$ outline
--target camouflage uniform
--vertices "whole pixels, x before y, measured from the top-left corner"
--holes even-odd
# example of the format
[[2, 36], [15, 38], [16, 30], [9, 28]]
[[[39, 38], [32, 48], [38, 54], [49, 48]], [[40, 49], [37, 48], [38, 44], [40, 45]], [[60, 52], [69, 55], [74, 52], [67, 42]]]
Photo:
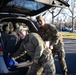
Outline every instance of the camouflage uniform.
[[38, 64], [33, 63], [31, 66], [31, 67], [28, 72], [27, 75], [32, 75], [30, 74], [35, 75], [36, 75], [37, 71], [42, 67], [43, 67], [44, 71], [46, 74], [47, 75], [51, 75], [49, 74], [54, 75], [55, 75], [55, 67], [54, 60], [52, 54], [52, 53], [49, 49], [48, 47], [47, 49], [47, 47], [40, 36], [38, 34], [34, 33], [31, 33], [27, 35], [21, 45], [19, 49], [12, 57], [14, 57], [16, 59], [23, 55], [27, 52], [30, 57], [31, 55], [32, 60], [37, 60], [38, 62]]
[[65, 54], [64, 45], [62, 39], [59, 37], [58, 32], [55, 26], [51, 24], [46, 24], [43, 26], [41, 26], [38, 32], [45, 42], [46, 41], [50, 41], [50, 45], [54, 46], [53, 47], [53, 51], [52, 49], [53, 55], [54, 57], [56, 52], [58, 55], [59, 62], [62, 70], [64, 74], [64, 71], [67, 72], [67, 68], [65, 58]]

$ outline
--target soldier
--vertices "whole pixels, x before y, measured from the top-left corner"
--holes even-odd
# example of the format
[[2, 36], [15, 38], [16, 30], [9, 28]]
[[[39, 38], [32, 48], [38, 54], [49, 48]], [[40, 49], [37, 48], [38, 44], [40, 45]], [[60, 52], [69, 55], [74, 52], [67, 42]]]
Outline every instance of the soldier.
[[60, 36], [59, 38], [57, 27], [56, 29], [55, 25], [50, 24], [46, 24], [46, 23], [43, 17], [40, 15], [41, 16], [37, 16], [36, 19], [38, 23], [40, 26], [39, 30], [38, 31], [38, 32], [45, 42], [46, 41], [50, 41], [49, 47], [52, 49], [53, 56], [55, 56], [56, 52], [58, 55], [59, 62], [63, 73], [63, 75], [67, 75], [67, 67], [65, 59], [65, 54], [64, 45], [62, 40]]
[[15, 34], [14, 28], [12, 23], [5, 23], [2, 28], [3, 30], [2, 34], [3, 44], [4, 42], [4, 47], [5, 51], [4, 51], [6, 55], [12, 56], [11, 55], [17, 50], [16, 46], [18, 42], [18, 38], [16, 32]]
[[[14, 66], [14, 62], [9, 60], [11, 60], [9, 57], [15, 52], [16, 42], [17, 37], [13, 34], [11, 33], [10, 32], [9, 24], [7, 23], [5, 23], [2, 28], [3, 29], [2, 36], [3, 44], [4, 58], [7, 66], [11, 67]], [[9, 33], [10, 33], [10, 34], [9, 35]]]
[[6, 57], [8, 54], [8, 52], [6, 48], [7, 40], [8, 42], [9, 32], [8, 23], [5, 23], [2, 27], [2, 32], [1, 33], [3, 42], [4, 50], [4, 56]]
[[[32, 75], [30, 74], [35, 75], [36, 75], [37, 71], [42, 67], [43, 67], [45, 75], [56, 75], [55, 72], [56, 74], [55, 70], [55, 66], [54, 61], [51, 50], [49, 50], [49, 49], [44, 42], [40, 36], [36, 33], [29, 33], [29, 28], [26, 26], [19, 26], [19, 29], [18, 27], [16, 31], [18, 35], [22, 40], [23, 38], [23, 41], [20, 46], [16, 53], [13, 54], [12, 59], [14, 59], [14, 60], [20, 57], [26, 53], [30, 56], [31, 56], [33, 63], [31, 66], [32, 67], [28, 70], [27, 75]], [[40, 73], [39, 75], [41, 75]]]

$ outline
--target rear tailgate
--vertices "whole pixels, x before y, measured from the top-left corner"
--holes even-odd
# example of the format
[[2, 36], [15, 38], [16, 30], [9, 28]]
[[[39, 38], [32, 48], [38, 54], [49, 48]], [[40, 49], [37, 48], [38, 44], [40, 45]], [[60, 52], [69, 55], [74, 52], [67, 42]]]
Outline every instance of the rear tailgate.
[[2, 44], [1, 33], [0, 34], [0, 73], [8, 73], [10, 71], [8, 70], [3, 57], [3, 53]]

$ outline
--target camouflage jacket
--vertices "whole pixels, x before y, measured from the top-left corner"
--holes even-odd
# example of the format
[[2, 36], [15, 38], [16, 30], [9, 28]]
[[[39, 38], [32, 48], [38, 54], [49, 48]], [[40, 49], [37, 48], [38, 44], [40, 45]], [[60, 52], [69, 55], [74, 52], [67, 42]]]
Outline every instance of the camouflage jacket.
[[50, 41], [51, 43], [50, 44], [54, 46], [56, 45], [60, 47], [60, 45], [64, 44], [63, 43], [60, 39], [57, 28], [53, 25], [51, 24], [45, 24], [44, 26], [40, 27], [40, 29], [38, 31], [39, 35], [43, 38], [44, 41]]
[[31, 58], [36, 60], [39, 61], [39, 60], [42, 55], [43, 54], [47, 56], [50, 52], [51, 54], [51, 52], [47, 47], [41, 37], [36, 33], [30, 33], [30, 35], [29, 33], [23, 41], [20, 47], [19, 46], [19, 50], [11, 57], [14, 57], [16, 59], [23, 55], [27, 52], [29, 56], [30, 54]]

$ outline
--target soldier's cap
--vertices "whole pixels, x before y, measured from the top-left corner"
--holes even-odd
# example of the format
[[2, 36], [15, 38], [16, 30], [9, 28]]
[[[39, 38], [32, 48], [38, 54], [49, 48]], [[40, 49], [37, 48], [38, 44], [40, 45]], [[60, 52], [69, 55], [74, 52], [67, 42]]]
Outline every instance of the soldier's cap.
[[29, 27], [27, 26], [20, 26], [16, 29], [16, 33], [18, 33], [22, 30], [24, 30], [29, 31]]
[[9, 22], [8, 24], [9, 26], [10, 31], [13, 27], [14, 28], [13, 24], [11, 23], [13, 22]]
[[0, 22], [0, 27], [2, 27], [2, 24]]
[[36, 20], [43, 19], [43, 17], [44, 16], [40, 15], [36, 17]]

